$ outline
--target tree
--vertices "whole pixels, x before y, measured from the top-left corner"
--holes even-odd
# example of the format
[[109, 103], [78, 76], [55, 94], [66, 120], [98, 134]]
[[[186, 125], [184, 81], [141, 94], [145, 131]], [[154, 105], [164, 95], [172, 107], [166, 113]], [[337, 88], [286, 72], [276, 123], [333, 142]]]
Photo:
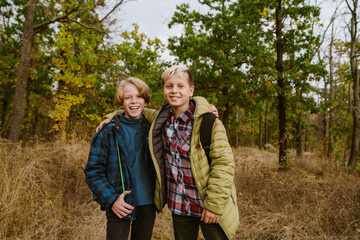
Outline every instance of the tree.
[[2, 16], [0, 24], [0, 92], [1, 112], [0, 125], [2, 137], [8, 137], [8, 122], [9, 110], [11, 107], [12, 99], [14, 94], [14, 90], [13, 86], [15, 85], [16, 72], [14, 66], [18, 65], [21, 45], [19, 33], [18, 29], [20, 24], [16, 22], [10, 20], [16, 17], [17, 6], [13, 6], [10, 2], [6, 1], [2, 1], [0, 8], [0, 15]]
[[[58, 6], [52, 1], [48, 2], [49, 8], [42, 6], [38, 0], [29, 0], [27, 7], [27, 11], [22, 39], [22, 46], [20, 63], [18, 69], [18, 73], [16, 79], [16, 87], [13, 105], [13, 119], [9, 138], [14, 141], [18, 141], [23, 117], [23, 106], [26, 83], [29, 76], [29, 70], [31, 55], [32, 44], [35, 33], [41, 32], [47, 29], [49, 25], [56, 22], [71, 23], [75, 23], [84, 28], [99, 30], [95, 25], [101, 25], [105, 18], [106, 18], [125, 1], [123, 0], [119, 1], [115, 6], [103, 19], [93, 22], [91, 22], [87, 25], [80, 22], [77, 17], [87, 10], [89, 6], [103, 5], [103, 1], [85, 1], [68, 3], [67, 8], [60, 14], [58, 10]], [[44, 15], [47, 17], [47, 20], [41, 22], [35, 25], [35, 16], [37, 10], [40, 5]]]
[[[135, 25], [134, 30], [130, 32], [123, 32], [118, 44], [104, 44], [102, 36], [96, 32], [73, 25], [63, 25], [57, 37], [56, 45], [57, 53], [54, 59], [55, 66], [58, 71], [53, 80], [59, 86], [55, 100], [55, 107], [50, 113], [51, 118], [54, 119], [55, 123], [53, 130], [60, 133], [61, 139], [65, 139], [69, 133], [74, 134], [73, 126], [81, 119], [81, 128], [85, 125], [99, 122], [104, 113], [118, 108], [113, 101], [116, 88], [116, 83], [125, 77], [132, 76], [138, 77], [148, 83], [151, 88], [152, 94], [158, 101], [161, 90], [158, 78], [163, 68], [160, 63], [160, 54], [163, 46], [160, 40], [156, 38], [153, 40], [149, 38], [143, 33], [139, 33], [137, 24]], [[157, 100], [150, 102], [154, 106], [161, 106]], [[77, 134], [81, 134], [79, 130]]]
[[9, 139], [14, 141], [18, 141], [22, 120], [24, 96], [25, 91], [26, 83], [29, 73], [30, 57], [32, 46], [32, 42], [35, 31], [34, 30], [34, 24], [35, 16], [38, 0], [29, 0], [27, 10], [23, 34], [21, 52], [20, 61], [17, 74], [16, 81], [16, 89], [15, 93], [14, 100], [12, 127], [11, 127]]
[[249, 103], [247, 86], [252, 83], [247, 79], [247, 71], [251, 66], [256, 66], [265, 59], [267, 52], [263, 45], [262, 37], [263, 33], [261, 18], [266, 5], [263, 1], [250, 1], [206, 0], [204, 1], [198, 1], [209, 10], [205, 13], [190, 10], [190, 6], [187, 3], [177, 7], [177, 11], [170, 22], [169, 27], [179, 24], [184, 25], [184, 33], [179, 37], [173, 37], [169, 39], [169, 48], [176, 57], [178, 61], [190, 65], [196, 82], [195, 87], [197, 93], [209, 97], [212, 103], [217, 105], [223, 118], [223, 122], [227, 130], [229, 130], [229, 124], [237, 106], [244, 107], [250, 106]]
[[[319, 14], [319, 8], [306, 4], [304, 0], [272, 0], [270, 6], [270, 12], [273, 11], [273, 14], [269, 14], [267, 19], [274, 28], [270, 28], [266, 37], [267, 42], [276, 54], [275, 65], [276, 72], [275, 76], [277, 87], [277, 104], [279, 123], [279, 160], [280, 168], [285, 168], [287, 165], [287, 155], [288, 131], [287, 112], [289, 108], [287, 102], [293, 91], [297, 92], [300, 98], [311, 89], [308, 82], [310, 74], [315, 74], [322, 68], [316, 67], [317, 64], [313, 62], [313, 58], [320, 44], [320, 38], [314, 34], [313, 28], [313, 22], [318, 20]], [[300, 124], [301, 116], [298, 120], [298, 124]], [[274, 18], [276, 23], [271, 23]]]
[[347, 166], [354, 167], [357, 161], [359, 156], [360, 124], [360, 102], [359, 77], [359, 73], [357, 55], [357, 47], [358, 35], [357, 31], [358, 31], [357, 27], [358, 15], [357, 17], [358, 0], [345, 0], [346, 3], [351, 14], [351, 23], [349, 27], [349, 31], [351, 36], [350, 61], [351, 68], [351, 72], [353, 84], [353, 94], [354, 98], [353, 109], [353, 120], [352, 141], [351, 150], [349, 160]]

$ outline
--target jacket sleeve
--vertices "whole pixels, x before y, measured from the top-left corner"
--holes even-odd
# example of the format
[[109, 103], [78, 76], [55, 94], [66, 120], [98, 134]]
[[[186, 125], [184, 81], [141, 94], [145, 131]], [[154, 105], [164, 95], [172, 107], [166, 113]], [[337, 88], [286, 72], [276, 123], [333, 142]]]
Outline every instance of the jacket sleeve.
[[121, 115], [124, 111], [125, 110], [122, 109], [118, 110], [114, 112], [110, 113], [106, 115], [105, 114], [105, 119], [110, 119], [110, 120], [114, 117], [118, 115]]
[[234, 182], [234, 169], [235, 165], [232, 150], [227, 138], [226, 131], [222, 122], [218, 119], [216, 119], [212, 131], [212, 135], [210, 149], [210, 157], [212, 160], [210, 167], [210, 171], [209, 176], [208, 185], [206, 189], [206, 195], [204, 201], [204, 208], [205, 208], [217, 214], [221, 215], [224, 208], [226, 202], [229, 200]]
[[153, 123], [153, 122], [156, 118], [159, 112], [159, 111], [154, 109], [144, 108], [143, 113], [144, 116], [147, 121], [151, 124]]
[[107, 177], [106, 170], [108, 163], [109, 155], [109, 139], [104, 135], [104, 131], [101, 131], [94, 137], [92, 141], [87, 163], [85, 169], [86, 181], [94, 195], [94, 199], [100, 204], [103, 209], [109, 210], [119, 195], [115, 191], [113, 187], [109, 182]]

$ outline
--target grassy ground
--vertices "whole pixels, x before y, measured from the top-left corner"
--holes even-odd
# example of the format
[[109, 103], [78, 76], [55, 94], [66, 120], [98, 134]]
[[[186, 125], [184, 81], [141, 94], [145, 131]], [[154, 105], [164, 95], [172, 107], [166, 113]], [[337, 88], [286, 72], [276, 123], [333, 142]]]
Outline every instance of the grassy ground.
[[[281, 172], [277, 171], [277, 154], [250, 148], [234, 149], [236, 165], [235, 181], [237, 188], [240, 223], [236, 239], [360, 239], [360, 179], [359, 175], [346, 172], [328, 160], [307, 152], [303, 158], [291, 157], [289, 170]], [[105, 215], [94, 202], [84, 179], [83, 169], [86, 163], [90, 143], [84, 142], [65, 144], [58, 142], [30, 144], [22, 147], [0, 139], [0, 239], [105, 239]], [[157, 217], [152, 239], [173, 239], [170, 212], [166, 210]]]

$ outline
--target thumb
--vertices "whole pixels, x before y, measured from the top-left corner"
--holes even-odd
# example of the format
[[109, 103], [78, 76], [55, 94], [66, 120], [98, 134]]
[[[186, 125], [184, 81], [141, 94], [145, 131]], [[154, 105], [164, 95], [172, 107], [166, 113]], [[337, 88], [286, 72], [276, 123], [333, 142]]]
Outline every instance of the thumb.
[[130, 191], [126, 191], [121, 194], [120, 195], [119, 197], [123, 199], [125, 198], [125, 196], [131, 193], [131, 189]]

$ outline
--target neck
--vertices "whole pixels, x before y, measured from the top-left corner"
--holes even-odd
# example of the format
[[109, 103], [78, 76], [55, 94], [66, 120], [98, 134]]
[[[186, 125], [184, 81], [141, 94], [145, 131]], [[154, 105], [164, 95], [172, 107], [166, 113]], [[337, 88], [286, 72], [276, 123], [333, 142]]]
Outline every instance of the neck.
[[172, 110], [176, 118], [180, 116], [182, 114], [190, 107], [190, 104], [188, 104], [184, 106], [174, 107], [172, 105]]

